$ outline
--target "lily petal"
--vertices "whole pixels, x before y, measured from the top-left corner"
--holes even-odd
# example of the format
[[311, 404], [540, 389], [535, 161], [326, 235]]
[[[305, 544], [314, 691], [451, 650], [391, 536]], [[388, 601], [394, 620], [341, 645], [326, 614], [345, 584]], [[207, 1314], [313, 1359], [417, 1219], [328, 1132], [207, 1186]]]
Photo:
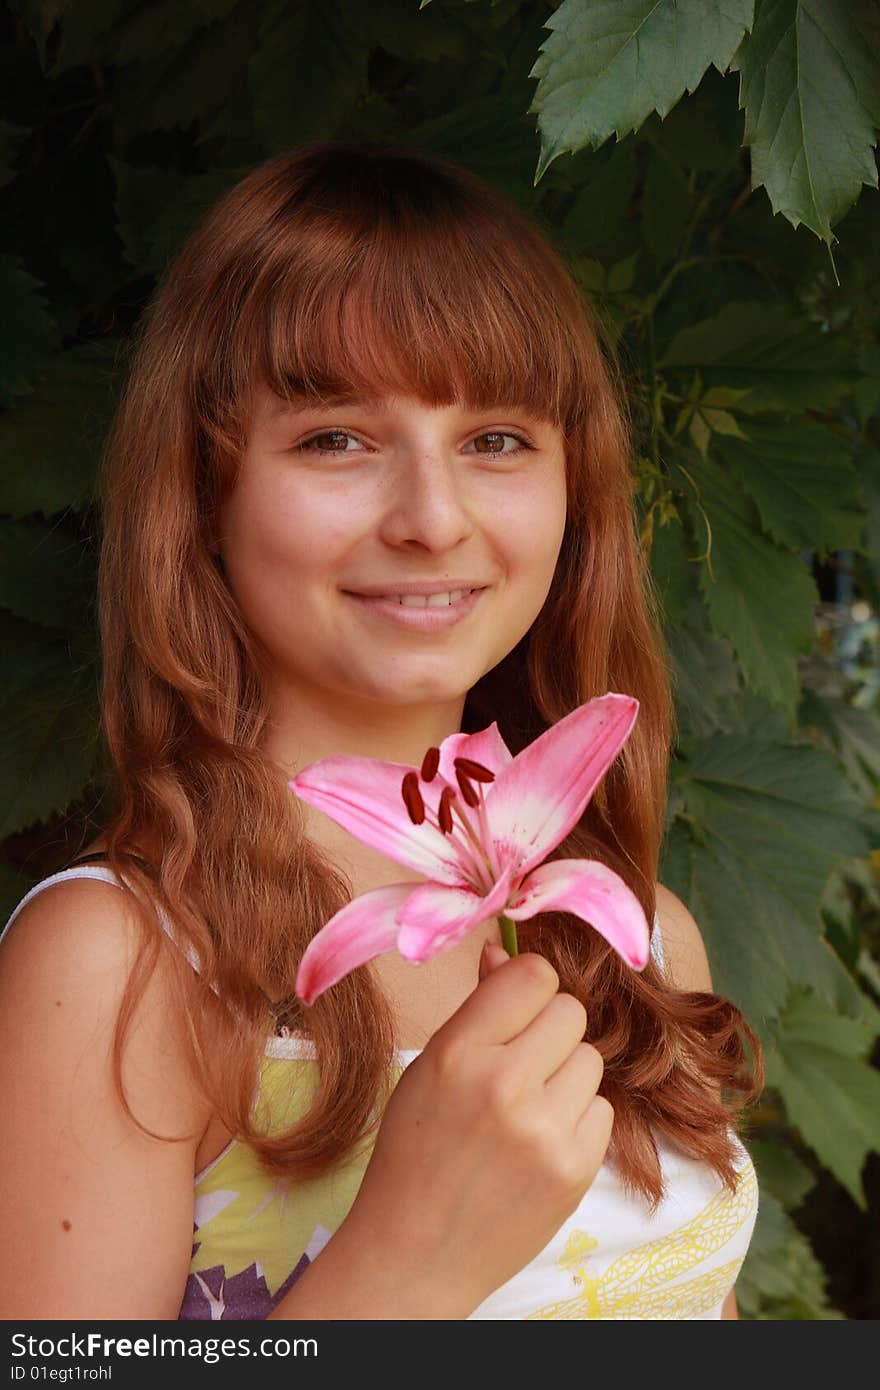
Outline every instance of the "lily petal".
[[616, 873], [600, 862], [586, 859], [561, 859], [540, 865], [522, 882], [505, 914], [514, 921], [526, 920], [542, 911], [557, 910], [569, 912], [583, 919], [603, 936], [631, 967], [642, 970], [648, 961], [650, 939], [648, 926], [642, 906], [632, 891]]
[[633, 727], [639, 707], [635, 698], [610, 692], [581, 706], [557, 722], [526, 747], [498, 775], [485, 794], [486, 812], [491, 834], [503, 861], [513, 856], [521, 876], [545, 859], [579, 820], [601, 778], [618, 753]]
[[493, 721], [487, 728], [474, 734], [460, 733], [449, 735], [440, 745], [439, 775], [454, 789], [459, 790], [454, 765], [455, 758], [465, 757], [481, 764], [497, 775], [514, 759], [498, 729], [497, 721]]
[[304, 952], [296, 975], [295, 992], [306, 1004], [312, 1004], [315, 998], [349, 972], [366, 961], [395, 947], [400, 929], [396, 919], [397, 911], [414, 890], [411, 883], [402, 883], [371, 890], [356, 897], [336, 913], [313, 938]]
[[397, 942], [398, 950], [408, 960], [421, 963], [456, 945], [474, 928], [503, 909], [509, 895], [512, 869], [508, 867], [484, 897], [464, 888], [450, 888], [428, 882], [414, 889], [397, 914], [401, 927]]
[[[465, 876], [452, 842], [428, 819], [418, 826], [412, 823], [400, 793], [404, 775], [413, 769], [408, 765], [354, 756], [332, 756], [315, 761], [287, 783], [296, 795], [328, 816], [359, 839], [399, 863], [436, 881], [459, 885]], [[434, 783], [420, 786], [425, 804], [435, 812], [443, 788]]]

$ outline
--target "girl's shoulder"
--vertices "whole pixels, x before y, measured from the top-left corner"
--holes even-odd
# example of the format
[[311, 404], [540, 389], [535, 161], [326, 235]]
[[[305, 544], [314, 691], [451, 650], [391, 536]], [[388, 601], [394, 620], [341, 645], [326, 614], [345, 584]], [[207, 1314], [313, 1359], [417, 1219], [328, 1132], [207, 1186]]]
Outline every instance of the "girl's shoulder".
[[[105, 862], [63, 870], [41, 881], [24, 896], [0, 932], [0, 1012], [9, 1036], [14, 1035], [22, 1052], [42, 1053], [49, 1046], [60, 1067], [81, 1042], [84, 1051], [98, 1038], [97, 1058], [103, 1057], [105, 1041], [112, 1050], [112, 1029], [105, 1038], [101, 1025], [114, 1026], [142, 940], [142, 928], [129, 898]], [[124, 1049], [124, 1072], [142, 1072], [141, 1062], [147, 1063], [144, 1078], [152, 1072], [154, 1055], [163, 1058], [155, 1083], [173, 1073], [188, 1124], [196, 1124], [201, 1110], [195, 1086], [188, 1083], [187, 1029], [178, 1004], [180, 996], [171, 952], [160, 952], [149, 978], [145, 979], [133, 1003], [132, 1021]], [[148, 1110], [164, 1108], [158, 1092], [155, 1097], [144, 1095]]]
[[[190, 1074], [185, 1030], [170, 977], [170, 953], [161, 952], [155, 969], [135, 998], [117, 1069], [113, 1046], [121, 1006], [140, 941], [139, 926], [124, 894], [99, 873], [52, 876], [29, 894], [10, 919], [0, 949], [0, 1015], [4, 1028], [0, 1055], [0, 1091], [4, 1096], [4, 1143], [0, 1157], [0, 1218], [9, 1257], [0, 1273], [0, 1316], [83, 1317], [97, 1305], [109, 1316], [172, 1318], [190, 1257], [193, 1159], [210, 1114]], [[178, 1143], [160, 1143], [138, 1125], [158, 1136], [179, 1139]]]
[[658, 882], [656, 886], [656, 918], [662, 944], [663, 971], [668, 981], [678, 989], [684, 991], [711, 991], [713, 987], [708, 959], [700, 928], [688, 908], [671, 890]]

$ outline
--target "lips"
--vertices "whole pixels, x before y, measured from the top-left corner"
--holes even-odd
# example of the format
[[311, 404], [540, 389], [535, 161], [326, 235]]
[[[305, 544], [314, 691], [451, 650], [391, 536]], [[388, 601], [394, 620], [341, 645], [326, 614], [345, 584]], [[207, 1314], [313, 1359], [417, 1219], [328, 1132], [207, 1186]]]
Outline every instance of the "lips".
[[397, 597], [370, 596], [349, 592], [348, 595], [366, 611], [405, 629], [430, 633], [453, 625], [463, 620], [481, 600], [486, 588], [477, 588], [467, 592], [459, 599], [451, 603], [431, 604], [401, 603]]

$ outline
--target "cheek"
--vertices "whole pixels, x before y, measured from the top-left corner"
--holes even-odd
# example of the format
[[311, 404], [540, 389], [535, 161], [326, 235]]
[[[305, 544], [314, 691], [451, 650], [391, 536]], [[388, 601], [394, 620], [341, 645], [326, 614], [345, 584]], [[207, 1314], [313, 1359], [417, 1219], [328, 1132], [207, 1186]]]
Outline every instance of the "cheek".
[[566, 524], [566, 496], [564, 483], [555, 477], [545, 477], [536, 485], [511, 498], [497, 508], [494, 521], [495, 533], [508, 559], [512, 572], [532, 575], [538, 583], [542, 581], [548, 568], [552, 572], [559, 554]]
[[225, 543], [231, 568], [259, 575], [270, 573], [278, 581], [323, 568], [346, 541], [345, 516], [331, 500], [307, 493], [303, 494], [291, 487], [244, 489], [230, 501], [226, 516]]

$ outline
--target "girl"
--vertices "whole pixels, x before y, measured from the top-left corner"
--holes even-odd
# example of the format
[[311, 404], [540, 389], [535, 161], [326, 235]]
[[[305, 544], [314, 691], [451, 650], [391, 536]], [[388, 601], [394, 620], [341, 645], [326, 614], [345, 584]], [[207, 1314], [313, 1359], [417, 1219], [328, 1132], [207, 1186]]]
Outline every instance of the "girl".
[[[262, 165], [221, 200], [186, 244], [153, 302], [105, 456], [99, 609], [103, 649], [102, 723], [116, 800], [103, 834], [72, 867], [41, 882], [21, 902], [0, 953], [0, 1059], [7, 1137], [0, 1153], [0, 1200], [6, 1244], [0, 1307], [7, 1318], [734, 1318], [732, 1289], [756, 1218], [754, 1169], [730, 1127], [739, 1097], [760, 1090], [760, 1052], [735, 1007], [712, 994], [705, 952], [691, 914], [656, 881], [668, 756], [670, 698], [633, 523], [627, 438], [620, 402], [577, 287], [548, 240], [524, 213], [461, 168], [400, 147], [336, 143], [305, 147]], [[520, 956], [507, 958], [493, 917], [448, 952], [417, 968], [390, 951], [351, 973], [305, 1008], [292, 991], [298, 963], [312, 936], [355, 894], [420, 876], [368, 848], [288, 790], [288, 778], [320, 757], [347, 753], [415, 765], [448, 734], [497, 726], [513, 754], [583, 702], [610, 689], [640, 700], [636, 728], [578, 824], [552, 857], [598, 857], [624, 877], [654, 924], [650, 965], [637, 975], [580, 919], [557, 911], [520, 923]], [[448, 592], [457, 616], [441, 628], [414, 627], [375, 596]]]

